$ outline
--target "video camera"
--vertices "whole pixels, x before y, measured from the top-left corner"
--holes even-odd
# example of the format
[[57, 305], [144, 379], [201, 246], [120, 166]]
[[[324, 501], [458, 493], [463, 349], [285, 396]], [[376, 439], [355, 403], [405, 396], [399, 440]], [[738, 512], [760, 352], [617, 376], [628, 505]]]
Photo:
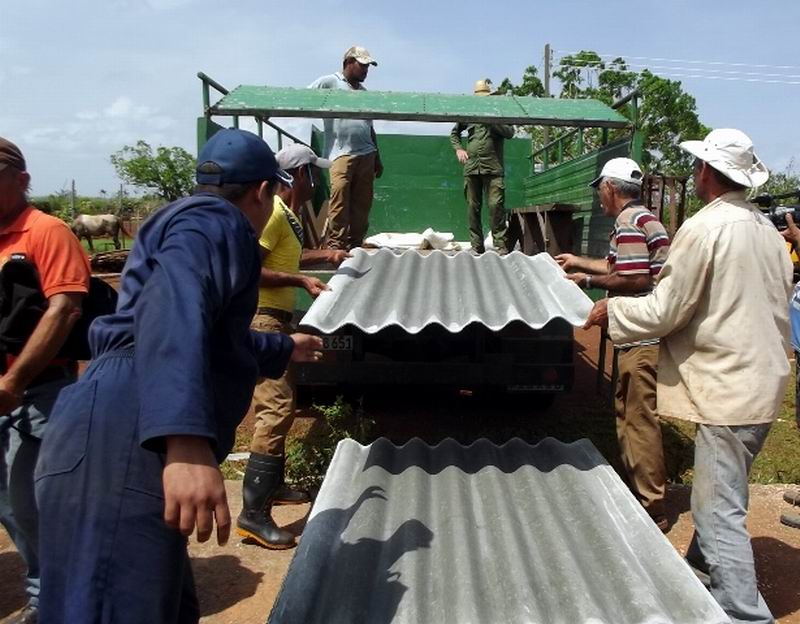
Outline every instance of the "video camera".
[[768, 217], [778, 230], [785, 230], [787, 227], [786, 218], [786, 214], [791, 214], [793, 221], [800, 226], [800, 204], [786, 205], [775, 205], [782, 200], [793, 199], [800, 201], [800, 187], [794, 191], [777, 195], [763, 194], [756, 197], [751, 201], [759, 206], [760, 210]]

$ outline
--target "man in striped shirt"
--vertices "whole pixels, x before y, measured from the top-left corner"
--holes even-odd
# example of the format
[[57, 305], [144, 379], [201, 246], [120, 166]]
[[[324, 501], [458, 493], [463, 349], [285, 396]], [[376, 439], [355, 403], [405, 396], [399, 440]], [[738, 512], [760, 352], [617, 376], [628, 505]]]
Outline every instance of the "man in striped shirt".
[[[599, 259], [563, 254], [555, 257], [570, 279], [584, 288], [603, 288], [611, 295], [633, 296], [649, 294], [668, 255], [669, 239], [664, 227], [654, 215], [641, 204], [642, 173], [636, 162], [627, 158], [616, 158], [607, 162], [600, 174], [590, 185], [596, 189], [604, 214], [615, 218], [607, 259]], [[618, 357], [618, 377], [615, 395], [616, 429], [623, 463], [631, 490], [662, 531], [669, 529], [664, 503], [666, 476], [660, 425], [656, 411], [656, 382], [658, 355], [658, 339], [615, 345]]]

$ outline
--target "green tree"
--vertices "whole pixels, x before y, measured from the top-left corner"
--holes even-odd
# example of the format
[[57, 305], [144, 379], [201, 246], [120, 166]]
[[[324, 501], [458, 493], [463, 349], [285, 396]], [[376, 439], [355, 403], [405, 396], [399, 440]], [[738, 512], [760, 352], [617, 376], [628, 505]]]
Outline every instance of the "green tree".
[[[792, 192], [800, 192], [800, 174], [795, 168], [795, 162], [792, 158], [784, 170], [777, 172], [771, 171], [769, 180], [760, 190], [761, 193], [768, 193], [772, 195], [777, 195]], [[797, 201], [790, 200], [786, 200], [782, 203], [797, 203]]]
[[110, 160], [120, 178], [128, 184], [155, 192], [161, 198], [167, 201], [172, 201], [191, 193], [194, 186], [195, 158], [181, 147], [158, 147], [155, 151], [146, 141], [140, 140], [133, 146], [126, 146], [111, 156]]
[[[592, 98], [611, 104], [636, 88], [640, 90], [639, 127], [643, 137], [643, 166], [650, 171], [659, 171], [675, 175], [689, 175], [693, 158], [677, 146], [682, 141], [702, 138], [710, 130], [699, 120], [694, 97], [684, 91], [681, 82], [660, 77], [647, 70], [640, 72], [630, 71], [624, 59], [619, 57], [605, 63], [596, 52], [584, 50], [576, 54], [562, 57], [552, 75], [560, 83], [560, 98]], [[587, 149], [598, 148], [603, 134], [598, 129], [584, 132], [584, 144]], [[577, 146], [577, 138], [565, 146], [565, 155], [572, 155]], [[619, 111], [632, 120], [633, 108], [629, 105]], [[501, 85], [514, 92], [515, 86], [506, 78]], [[610, 140], [627, 133], [619, 130], [610, 132]], [[538, 146], [537, 135], [529, 132]]]

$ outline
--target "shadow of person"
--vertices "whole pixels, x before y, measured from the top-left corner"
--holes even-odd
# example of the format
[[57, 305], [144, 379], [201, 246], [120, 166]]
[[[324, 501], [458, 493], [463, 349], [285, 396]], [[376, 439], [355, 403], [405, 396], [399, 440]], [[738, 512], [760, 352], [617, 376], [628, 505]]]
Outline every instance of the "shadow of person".
[[202, 616], [212, 615], [220, 612], [255, 594], [263, 576], [263, 573], [253, 571], [243, 566], [238, 558], [232, 555], [217, 555], [212, 557], [202, 558], [192, 558], [191, 562]]
[[24, 587], [26, 567], [20, 555], [15, 551], [0, 552], [0, 586], [3, 590], [0, 594], [0, 620], [24, 607], [27, 602], [27, 598]]
[[773, 615], [777, 619], [786, 617], [797, 613], [800, 609], [800, 586], [797, 582], [797, 575], [800, 568], [800, 550], [778, 539], [771, 537], [760, 536], [752, 538], [752, 543], [759, 589]]
[[[342, 536], [363, 504], [370, 500], [387, 500], [383, 489], [377, 486], [369, 486], [350, 507], [324, 510], [313, 517], [307, 526], [269, 618], [271, 624], [353, 623], [386, 624], [392, 621], [408, 586], [402, 582], [402, 573], [391, 569], [407, 553], [430, 548], [434, 538], [433, 532], [419, 520], [411, 519], [404, 522], [385, 540], [362, 536], [354, 542], [347, 542]], [[363, 514], [357, 524], [359, 532], [377, 528], [369, 525], [369, 518], [380, 517], [371, 512], [368, 517]]]

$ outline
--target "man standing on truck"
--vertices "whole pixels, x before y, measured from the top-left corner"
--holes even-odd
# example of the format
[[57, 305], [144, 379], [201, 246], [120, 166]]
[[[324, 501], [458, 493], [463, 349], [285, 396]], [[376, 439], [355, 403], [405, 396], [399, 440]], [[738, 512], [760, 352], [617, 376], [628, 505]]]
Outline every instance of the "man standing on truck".
[[257, 303], [261, 264], [257, 239], [272, 212], [275, 187], [292, 181], [278, 166], [268, 145], [254, 134], [233, 128], [218, 131], [199, 152], [195, 193], [161, 208], [140, 228], [123, 273], [117, 312], [96, 319], [89, 333], [94, 359], [81, 379], [60, 393], [36, 467], [36, 496], [41, 508], [41, 620], [47, 622], [197, 622], [200, 615], [185, 542], [197, 526], [197, 541], [208, 541], [216, 523], [217, 542], [225, 544], [231, 526], [223, 478], [218, 465], [232, 448], [236, 427], [247, 412], [258, 375], [279, 378], [289, 361], [318, 358], [322, 340], [311, 335], [260, 333], [249, 328]]
[[[374, 179], [382, 177], [383, 169], [372, 121], [353, 119], [325, 119], [325, 157], [333, 162], [330, 172], [330, 195], [328, 209], [327, 240], [326, 246], [332, 249], [347, 250], [361, 246], [368, 230], [370, 211], [373, 199]], [[367, 77], [370, 65], [377, 67], [377, 63], [366, 48], [354, 45], [344, 53], [342, 71], [320, 77], [311, 84], [308, 88], [354, 90], [366, 90], [363, 83]]]
[[[665, 229], [655, 216], [641, 204], [642, 173], [637, 163], [630, 158], [614, 158], [605, 164], [600, 174], [591, 184], [597, 191], [604, 214], [615, 219], [607, 259], [598, 259], [562, 254], [555, 257], [565, 271], [571, 271], [567, 277], [584, 288], [599, 288], [607, 290], [610, 295], [642, 296], [651, 292], [669, 251], [669, 239]], [[661, 530], [667, 532], [669, 525], [665, 509], [666, 475], [661, 430], [656, 408], [656, 383], [658, 363], [659, 341], [656, 337], [643, 340], [634, 340], [615, 345], [618, 362], [618, 377], [615, 392], [616, 431], [627, 480], [633, 493]]]
[[[450, 135], [452, 145], [458, 160], [464, 167], [464, 192], [467, 203], [467, 213], [471, 247], [474, 253], [482, 254], [485, 250], [481, 214], [482, 205], [484, 194], [487, 200], [490, 227], [494, 246], [501, 255], [508, 253], [507, 242], [507, 218], [505, 210], [504, 153], [504, 140], [514, 137], [514, 126], [499, 124], [467, 124], [459, 122], [455, 124]], [[492, 96], [490, 79], [476, 81], [473, 93], [478, 96]], [[467, 148], [463, 148], [461, 136], [465, 129], [467, 133]]]
[[752, 547], [746, 524], [749, 495], [748, 480], [750, 470], [782, 405], [791, 370], [787, 357], [790, 328], [787, 302], [792, 294], [792, 264], [783, 239], [769, 219], [747, 200], [747, 190], [763, 185], [769, 178], [768, 170], [756, 155], [749, 137], [737, 129], [716, 129], [702, 141], [685, 141], [680, 146], [695, 157], [693, 176], [697, 196], [707, 204], [679, 228], [655, 290], [644, 297], [619, 297], [596, 302], [585, 327], [607, 325], [614, 343], [661, 338], [658, 385], [658, 407], [660, 414], [696, 423], [694, 466], [691, 505], [695, 533], [685, 558], [709, 583], [711, 594], [734, 622], [770, 624], [775, 621], [757, 587]]
[[2, 368], [0, 380], [0, 481], [0, 521], [8, 531], [27, 567], [28, 606], [7, 621], [20, 624], [37, 622], [40, 587], [38, 530], [39, 515], [34, 494], [34, 471], [42, 442], [48, 434], [48, 423], [54, 403], [61, 389], [75, 381], [78, 368], [76, 360], [62, 350], [75, 324], [81, 316], [83, 299], [88, 292], [91, 273], [88, 259], [79, 242], [64, 222], [31, 206], [26, 195], [31, 181], [23, 154], [15, 144], [0, 137], [0, 300], [0, 353]]
[[[328, 287], [319, 279], [299, 274], [300, 267], [327, 262], [338, 267], [349, 254], [342, 250], [303, 250], [303, 231], [299, 216], [303, 205], [311, 199], [320, 175], [319, 169], [330, 169], [331, 161], [319, 157], [307, 146], [293, 143], [276, 154], [277, 165], [294, 178], [292, 188], [281, 186], [275, 194], [273, 212], [259, 240], [262, 262], [258, 309], [251, 325], [256, 330], [291, 334], [297, 287], [305, 289], [313, 299]], [[295, 546], [295, 535], [276, 526], [271, 516], [272, 504], [298, 504], [308, 502], [309, 498], [306, 493], [289, 488], [284, 482], [285, 462], [285, 439], [294, 419], [294, 390], [291, 375], [288, 369], [279, 379], [263, 379], [256, 387], [253, 400], [257, 421], [243, 483], [243, 509], [237, 521], [237, 530], [240, 535], [253, 539], [266, 548], [281, 549]]]

